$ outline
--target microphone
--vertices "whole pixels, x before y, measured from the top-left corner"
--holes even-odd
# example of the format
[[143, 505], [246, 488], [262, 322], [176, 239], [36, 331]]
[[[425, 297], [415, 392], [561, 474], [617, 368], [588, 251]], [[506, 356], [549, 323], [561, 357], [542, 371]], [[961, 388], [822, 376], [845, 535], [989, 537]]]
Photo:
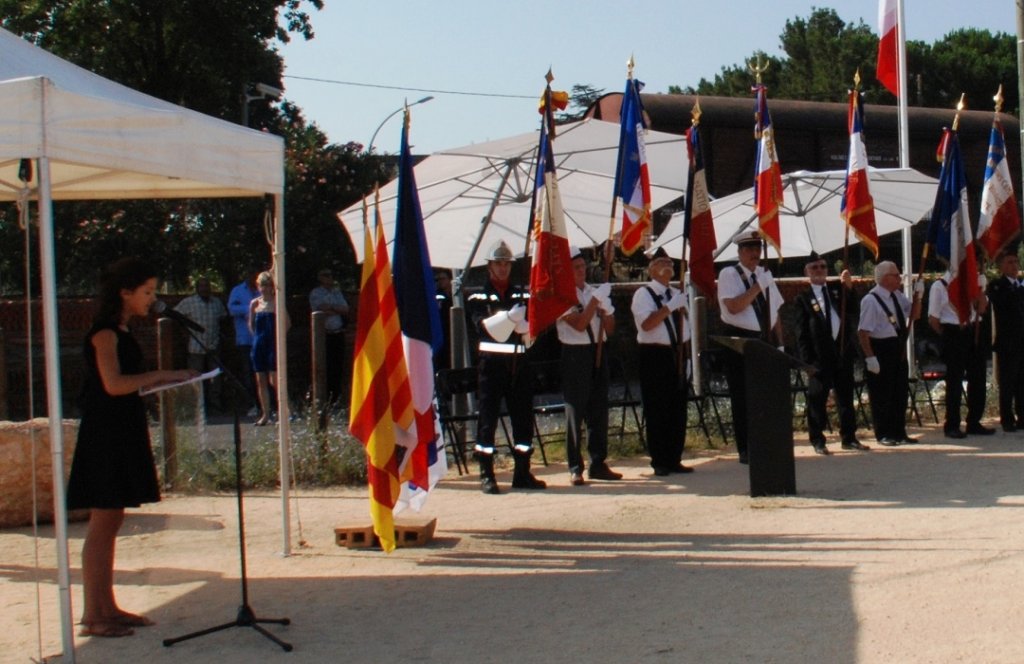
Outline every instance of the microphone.
[[153, 312], [161, 316], [169, 318], [188, 328], [200, 333], [205, 332], [205, 328], [183, 314], [167, 306], [165, 302], [158, 300], [152, 305]]

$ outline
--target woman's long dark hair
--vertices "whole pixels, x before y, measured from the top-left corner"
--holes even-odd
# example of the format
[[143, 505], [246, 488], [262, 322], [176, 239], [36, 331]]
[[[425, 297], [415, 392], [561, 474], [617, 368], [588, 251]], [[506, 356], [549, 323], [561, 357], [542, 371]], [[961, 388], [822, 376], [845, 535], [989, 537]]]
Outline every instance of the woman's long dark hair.
[[134, 290], [150, 279], [158, 276], [153, 264], [138, 258], [123, 258], [108, 266], [100, 276], [99, 289], [99, 305], [93, 324], [110, 325], [120, 325], [123, 303], [121, 296], [121, 290]]

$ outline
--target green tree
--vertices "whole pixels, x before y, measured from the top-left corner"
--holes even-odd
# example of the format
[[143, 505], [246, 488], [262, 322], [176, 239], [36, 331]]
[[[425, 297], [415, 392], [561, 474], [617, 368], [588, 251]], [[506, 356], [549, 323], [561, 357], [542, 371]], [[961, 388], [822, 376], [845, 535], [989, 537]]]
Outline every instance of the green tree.
[[604, 94], [604, 90], [590, 85], [576, 84], [572, 86], [570, 93], [570, 105], [569, 110], [557, 114], [557, 123], [562, 123], [574, 121], [582, 119], [587, 109]]

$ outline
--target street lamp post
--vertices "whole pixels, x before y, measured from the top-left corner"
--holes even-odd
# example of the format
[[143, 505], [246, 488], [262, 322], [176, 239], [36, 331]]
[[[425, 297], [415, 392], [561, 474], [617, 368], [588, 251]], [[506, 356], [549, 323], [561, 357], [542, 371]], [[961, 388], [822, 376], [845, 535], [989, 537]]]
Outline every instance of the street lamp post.
[[397, 114], [407, 108], [431, 101], [435, 97], [431, 96], [427, 96], [410, 104], [406, 104], [387, 115], [374, 131], [368, 144], [366, 151], [367, 155], [371, 153], [376, 136], [386, 123]]

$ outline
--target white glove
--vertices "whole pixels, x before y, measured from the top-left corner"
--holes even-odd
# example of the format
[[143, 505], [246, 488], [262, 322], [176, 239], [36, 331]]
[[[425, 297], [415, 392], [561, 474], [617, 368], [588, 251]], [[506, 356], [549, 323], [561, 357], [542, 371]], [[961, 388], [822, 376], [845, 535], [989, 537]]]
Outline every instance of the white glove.
[[601, 302], [609, 300], [611, 289], [611, 283], [604, 283], [597, 286], [593, 287], [592, 292], [594, 297], [598, 298]]
[[523, 321], [526, 317], [526, 307], [521, 304], [515, 304], [508, 312], [508, 318], [517, 324]]
[[611, 303], [609, 299], [600, 299], [598, 305], [600, 310], [606, 315], [610, 315], [614, 313], [615, 309]]
[[865, 368], [870, 372], [874, 374], [880, 374], [880, 365], [878, 360], [876, 356], [865, 357]]
[[[527, 334], [529, 331], [529, 324], [528, 320], [524, 319], [515, 323], [514, 331], [519, 334]], [[511, 321], [511, 315], [510, 318]]]
[[984, 289], [987, 285], [987, 276], [983, 273], [979, 273], [978, 278], [978, 284], [980, 288]]
[[919, 279], [915, 279], [913, 285], [913, 292], [915, 297], [923, 296], [924, 290], [924, 284], [923, 280]]
[[774, 281], [772, 276], [770, 272], [764, 271], [757, 277], [757, 281], [761, 288], [761, 291], [767, 293]]
[[686, 306], [687, 297], [683, 292], [676, 292], [669, 300], [666, 304], [667, 308], [671, 311], [676, 311]]

